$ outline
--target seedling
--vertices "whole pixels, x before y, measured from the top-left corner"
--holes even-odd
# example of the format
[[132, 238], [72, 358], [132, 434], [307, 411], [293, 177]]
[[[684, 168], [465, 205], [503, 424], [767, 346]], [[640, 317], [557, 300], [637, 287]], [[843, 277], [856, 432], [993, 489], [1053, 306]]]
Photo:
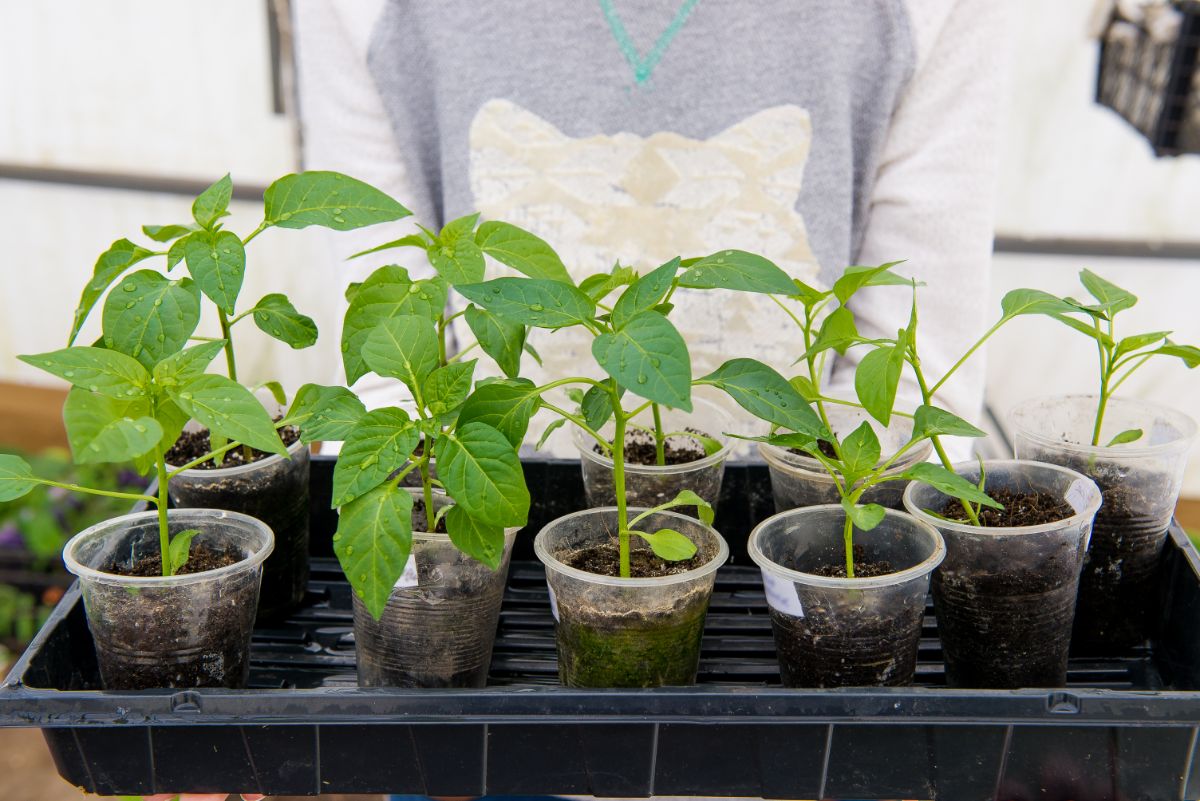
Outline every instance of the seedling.
[[[168, 537], [168, 485], [170, 478], [242, 445], [286, 456], [286, 449], [276, 429], [291, 425], [302, 427], [302, 439], [336, 438], [345, 423], [340, 419], [362, 407], [347, 390], [303, 386], [283, 419], [275, 423], [249, 390], [230, 377], [205, 372], [211, 361], [224, 350], [231, 374], [234, 370], [231, 341], [223, 337], [187, 347], [200, 320], [202, 295], [217, 305], [223, 331], [228, 332], [245, 265], [244, 244], [269, 227], [300, 228], [315, 225], [345, 230], [406, 216], [406, 209], [371, 187], [337, 173], [311, 172], [285, 176], [266, 189], [264, 220], [245, 240], [220, 228], [233, 190], [227, 176], [208, 189], [193, 204], [194, 225], [144, 227], [145, 234], [156, 241], [175, 241], [168, 251], [156, 252], [121, 239], [101, 255], [76, 310], [67, 348], [21, 359], [72, 384], [64, 408], [64, 419], [75, 460], [80, 463], [132, 462], [142, 474], [155, 472], [157, 495], [125, 493], [37, 478], [26, 461], [14, 456], [0, 456], [0, 502], [22, 496], [39, 484], [146, 503], [157, 507], [163, 576], [173, 575], [187, 562], [193, 530]], [[308, 327], [282, 295], [268, 297], [240, 317], [251, 316], [272, 336], [298, 344], [308, 340]], [[206, 426], [221, 443], [205, 456], [169, 470], [164, 457], [191, 418]], [[103, 305], [101, 340], [94, 346], [73, 345], [91, 310], [111, 287]], [[173, 279], [154, 270], [137, 270], [113, 285], [134, 265], [155, 256], [166, 256], [168, 271], [183, 259], [192, 276]]]
[[[1170, 339], [1171, 331], [1159, 331], [1116, 337], [1115, 315], [1136, 305], [1138, 297], [1084, 268], [1079, 274], [1080, 282], [1095, 302], [1086, 304], [1070, 298], [1053, 299], [1056, 303], [1041, 312], [1085, 335], [1096, 343], [1099, 369], [1099, 394], [1091, 441], [1091, 446], [1100, 446], [1105, 413], [1109, 402], [1119, 387], [1135, 372], [1154, 356], [1178, 357], [1190, 369], [1200, 365], [1200, 348], [1176, 343]], [[1140, 428], [1120, 431], [1103, 444], [1107, 447], [1139, 441], [1145, 433]]]

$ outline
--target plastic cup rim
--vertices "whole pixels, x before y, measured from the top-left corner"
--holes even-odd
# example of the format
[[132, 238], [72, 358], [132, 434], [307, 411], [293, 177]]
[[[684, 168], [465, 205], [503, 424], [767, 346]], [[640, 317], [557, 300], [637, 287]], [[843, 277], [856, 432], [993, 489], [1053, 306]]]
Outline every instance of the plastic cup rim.
[[[759, 452], [770, 467], [791, 472], [803, 473], [815, 480], [826, 480], [832, 484], [833, 479], [819, 461], [811, 457], [794, 455], [785, 448], [765, 442], [758, 442]], [[885, 474], [893, 474], [904, 471], [913, 465], [926, 460], [932, 451], [932, 441], [925, 440], [885, 472]], [[812, 469], [792, 459], [803, 459], [817, 468]]]
[[1017, 418], [1023, 411], [1040, 404], [1070, 400], [1090, 400], [1094, 403], [1098, 402], [1098, 394], [1077, 394], [1047, 395], [1029, 398], [1013, 406], [1008, 415], [1015, 433], [1043, 446], [1056, 448], [1073, 453], [1099, 456], [1111, 459], [1125, 459], [1163, 455], [1188, 450], [1196, 438], [1198, 429], [1196, 421], [1189, 415], [1175, 408], [1151, 401], [1134, 398], [1116, 397], [1109, 400], [1109, 409], [1115, 404], [1140, 406], [1179, 424], [1182, 430], [1180, 436], [1169, 441], [1149, 446], [1132, 443], [1110, 446], [1099, 446], [1070, 442], [1057, 437], [1046, 435], [1020, 423]]
[[[678, 465], [638, 465], [625, 462], [625, 469], [627, 473], [633, 472], [645, 475], [666, 475], [690, 472], [711, 467], [727, 459], [735, 444], [734, 439], [724, 430], [709, 434], [712, 438], [724, 440], [720, 450], [701, 459]], [[611, 457], [597, 453], [594, 449], [595, 441], [591, 436], [577, 426], [573, 426], [572, 439], [582, 459], [586, 459], [608, 469], [613, 469], [614, 461]], [[722, 429], [731, 428], [734, 421], [732, 416], [722, 407], [707, 398], [693, 398], [693, 407], [704, 405], [714, 412], [723, 422]]]
[[[190, 468], [179, 473], [175, 478], [202, 478], [206, 477], [214, 479], [227, 478], [263, 469], [285, 459], [281, 454], [272, 454], [268, 457], [250, 463], [212, 469]], [[288, 461], [294, 461], [308, 446], [302, 440], [299, 439], [287, 448]], [[179, 467], [167, 464], [168, 472]]]
[[[414, 541], [453, 544], [449, 535], [436, 532], [418, 531], [414, 529], [411, 534]], [[419, 487], [407, 487], [400, 487], [414, 497], [414, 501], [423, 498], [423, 489]], [[510, 538], [523, 527], [514, 526], [504, 528], [506, 538]], [[450, 498], [443, 488], [432, 488], [432, 494], [438, 497]]]

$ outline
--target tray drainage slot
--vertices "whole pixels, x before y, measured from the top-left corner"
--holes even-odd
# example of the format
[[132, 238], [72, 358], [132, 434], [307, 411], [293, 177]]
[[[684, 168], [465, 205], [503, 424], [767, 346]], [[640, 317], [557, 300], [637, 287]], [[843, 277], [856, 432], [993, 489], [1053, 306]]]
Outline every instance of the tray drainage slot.
[[1047, 699], [1047, 706], [1049, 711], [1054, 714], [1078, 714], [1080, 711], [1080, 703], [1078, 697], [1070, 693], [1059, 692], [1050, 694]]
[[199, 693], [192, 691], [182, 691], [171, 696], [171, 710], [174, 712], [192, 712], [196, 713], [200, 712], [201, 697]]

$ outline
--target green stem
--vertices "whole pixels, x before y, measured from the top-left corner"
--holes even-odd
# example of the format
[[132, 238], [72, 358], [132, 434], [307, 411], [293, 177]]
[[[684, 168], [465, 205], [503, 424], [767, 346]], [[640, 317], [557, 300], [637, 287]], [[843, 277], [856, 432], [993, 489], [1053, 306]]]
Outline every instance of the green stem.
[[1092, 446], [1100, 446], [1101, 431], [1109, 397], [1108, 392], [1102, 392], [1099, 399], [1092, 439]]
[[931, 388], [929, 393], [931, 399], [945, 383], [979, 348], [1011, 318], [1006, 316], [999, 319], [986, 333], [967, 350]]
[[656, 464], [661, 466], [665, 464], [665, 438], [662, 424], [660, 406], [656, 403], [652, 403], [652, 409], [654, 424], [654, 432], [656, 456]]
[[848, 513], [845, 516], [843, 531], [847, 578], [855, 578], [854, 568], [853, 549], [853, 520]]
[[603, 383], [586, 377], [571, 377], [553, 381], [544, 385], [536, 387], [535, 392], [540, 395], [547, 391], [566, 385], [582, 383], [601, 388], [608, 391], [609, 387]]
[[34, 482], [42, 485], [55, 487], [79, 493], [150, 503], [157, 503], [157, 498], [152, 496], [114, 491], [96, 489], [80, 485], [39, 478], [32, 478]]
[[169, 550], [168, 507], [169, 498], [168, 494], [169, 480], [166, 468], [164, 453], [157, 453], [156, 466], [158, 489], [157, 507], [160, 547], [160, 559], [162, 567], [162, 575], [168, 577], [173, 573]]
[[233, 343], [230, 331], [231, 324], [224, 310], [218, 307], [218, 314], [222, 336], [225, 341], [224, 350], [226, 358], [228, 377], [235, 382], [238, 381], [235, 355]]
[[587, 423], [582, 417], [578, 416], [547, 402], [543, 399], [541, 402], [541, 408], [544, 408], [558, 415], [572, 423], [589, 435], [607, 452], [611, 454], [613, 450], [613, 444], [604, 439], [601, 435], [592, 428]]
[[263, 220], [255, 230], [245, 238], [242, 241], [243, 246], [247, 245], [261, 233], [269, 227], [268, 221]]
[[[627, 507], [624, 456], [623, 448], [614, 448], [613, 461], [614, 486], [618, 511], [618, 531], [620, 567], [619, 571], [620, 577], [627, 578], [631, 577], [630, 556], [630, 537]], [[614, 389], [613, 394], [615, 424], [614, 433], [614, 443], [624, 443], [626, 418], [619, 406], [619, 400]]]
[[[916, 347], [915, 342], [916, 334], [914, 329], [910, 340], [911, 354], [909, 361], [920, 388], [923, 405], [933, 405], [933, 392], [929, 387], [920, 365], [920, 361], [916, 354]], [[946, 470], [953, 472], [953, 464], [941, 443], [939, 435], [932, 435], [930, 439], [941, 463]], [[960, 498], [960, 503], [971, 524], [977, 527], [982, 525], [972, 504]]]
[[432, 444], [426, 441], [426, 450], [419, 462], [419, 466], [427, 524], [431, 534], [434, 527], [433, 522], [436, 514], [433, 502], [432, 484], [430, 475], [429, 464], [432, 457]]
[[446, 364], [452, 364], [462, 359], [462, 357], [479, 346], [479, 342], [474, 342], [464, 348], [454, 355], [447, 358], [446, 360]]

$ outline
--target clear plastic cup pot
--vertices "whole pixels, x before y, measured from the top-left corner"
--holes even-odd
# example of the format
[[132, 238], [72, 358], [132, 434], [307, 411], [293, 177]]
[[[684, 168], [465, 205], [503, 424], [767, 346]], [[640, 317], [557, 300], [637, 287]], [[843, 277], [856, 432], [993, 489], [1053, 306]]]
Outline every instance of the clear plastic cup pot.
[[[663, 408], [660, 415], [666, 433], [697, 431], [722, 444], [720, 449], [695, 461], [674, 465], [646, 465], [625, 463], [626, 500], [629, 506], [651, 508], [670, 501], [682, 490], [692, 490], [715, 507], [719, 496], [726, 463], [734, 444], [726, 434], [733, 426], [732, 417], [718, 405], [702, 398], [693, 398], [693, 412]], [[587, 504], [592, 507], [614, 505], [616, 501], [613, 476], [613, 459], [596, 451], [597, 442], [585, 432], [576, 427], [572, 434], [580, 455]], [[652, 410], [648, 409], [632, 420], [628, 430], [632, 432], [653, 430]], [[609, 439], [614, 435], [611, 420], [599, 433]], [[694, 507], [680, 507], [680, 511], [694, 511]]]
[[[1094, 482], [1071, 469], [1045, 463], [1018, 461], [988, 461], [986, 489], [1047, 493], [1068, 502], [1075, 514], [1064, 520], [1026, 527], [982, 527], [939, 519], [927, 511], [939, 513], [951, 499], [928, 484], [911, 483], [905, 493], [905, 506], [911, 515], [937, 528], [946, 542], [947, 556], [933, 576], [932, 589], [949, 685], [957, 687], [993, 689], [1064, 686], [1067, 676], [1068, 656], [1080, 571], [1101, 494]], [[973, 483], [979, 481], [979, 463], [955, 464], [956, 472]]]
[[[616, 548], [619, 512], [613, 507], [584, 510], [560, 518], [543, 528], [534, 540], [535, 553], [545, 566], [555, 620], [560, 679], [564, 685], [575, 687], [646, 687], [691, 685], [695, 682], [704, 624], [717, 570], [728, 558], [728, 545], [714, 529], [693, 518], [672, 512], [659, 512], [638, 523], [638, 530], [675, 529], [697, 545], [696, 567], [677, 574], [658, 577], [624, 578], [595, 574], [568, 565], [570, 554], [601, 543]], [[635, 534], [630, 541], [633, 550], [650, 548]], [[631, 518], [642, 510], [629, 509]]]
[[[761, 442], [758, 449], [768, 465], [776, 512], [819, 505], [839, 503], [840, 497], [833, 478], [817, 460], [805, 454]], [[913, 426], [911, 418], [895, 416], [886, 428], [873, 419], [863, 409], [827, 404], [826, 411], [832, 430], [841, 438], [852, 432], [865, 421], [870, 422], [880, 440], [884, 460], [896, 453], [911, 437]], [[889, 481], [866, 491], [861, 503], [876, 503], [892, 509], [901, 510], [903, 492], [907, 482]], [[933, 444], [925, 440], [908, 452], [888, 471], [888, 475], [898, 474], [928, 459]]]
[[182, 509], [167, 513], [170, 535], [189, 529], [198, 530], [190, 549], [207, 548], [216, 554], [233, 553], [239, 562], [209, 571], [165, 577], [122, 576], [109, 571], [130, 567], [142, 559], [160, 555], [157, 512], [150, 511], [113, 518], [81, 531], [66, 544], [63, 556], [67, 569], [79, 578], [89, 626], [95, 645], [103, 687], [112, 690], [206, 687], [243, 688], [248, 681], [249, 648], [264, 561], [272, 551], [273, 537], [269, 528], [259, 520], [229, 511]]
[[263, 521], [275, 534], [275, 550], [265, 564], [258, 613], [260, 620], [279, 619], [300, 604], [306, 591], [309, 573], [309, 484], [310, 460], [308, 447], [298, 441], [288, 448], [288, 458], [275, 455], [247, 464], [215, 469], [189, 469], [170, 479], [169, 492], [172, 505], [178, 508], [224, 509], [245, 514]]
[[[494, 570], [457, 550], [445, 534], [414, 531], [409, 565], [392, 592], [380, 620], [375, 620], [357, 595], [353, 600], [359, 686], [368, 687], [400, 687], [417, 688], [456, 687], [479, 688], [486, 684], [514, 538], [519, 528], [505, 530], [505, 548], [499, 568]], [[434, 490], [434, 505], [439, 509], [453, 502], [440, 490]], [[406, 488], [419, 503], [423, 493], [419, 488]]]
[[893, 572], [871, 577], [842, 578], [819, 575], [813, 571], [845, 564], [843, 529], [846, 514], [840, 505], [822, 505], [778, 513], [758, 525], [751, 533], [748, 546], [750, 556], [761, 568], [783, 683], [788, 687], [902, 686], [913, 682], [930, 575], [946, 554], [942, 539], [934, 528], [903, 513], [888, 509], [880, 525], [868, 532], [854, 531], [856, 563], [887, 562]]
[[1075, 470], [1095, 481], [1103, 494], [1103, 504], [1097, 513], [1081, 579], [1072, 646], [1078, 653], [1117, 653], [1137, 645], [1156, 635], [1161, 563], [1168, 530], [1181, 487], [1187, 457], [1196, 435], [1196, 423], [1188, 416], [1170, 408], [1137, 399], [1110, 399], [1100, 441], [1108, 443], [1118, 432], [1141, 429], [1141, 438], [1123, 445], [1091, 446], [1098, 396], [1078, 395], [1037, 399], [1020, 404], [1011, 414], [1017, 458], [1053, 463]]

